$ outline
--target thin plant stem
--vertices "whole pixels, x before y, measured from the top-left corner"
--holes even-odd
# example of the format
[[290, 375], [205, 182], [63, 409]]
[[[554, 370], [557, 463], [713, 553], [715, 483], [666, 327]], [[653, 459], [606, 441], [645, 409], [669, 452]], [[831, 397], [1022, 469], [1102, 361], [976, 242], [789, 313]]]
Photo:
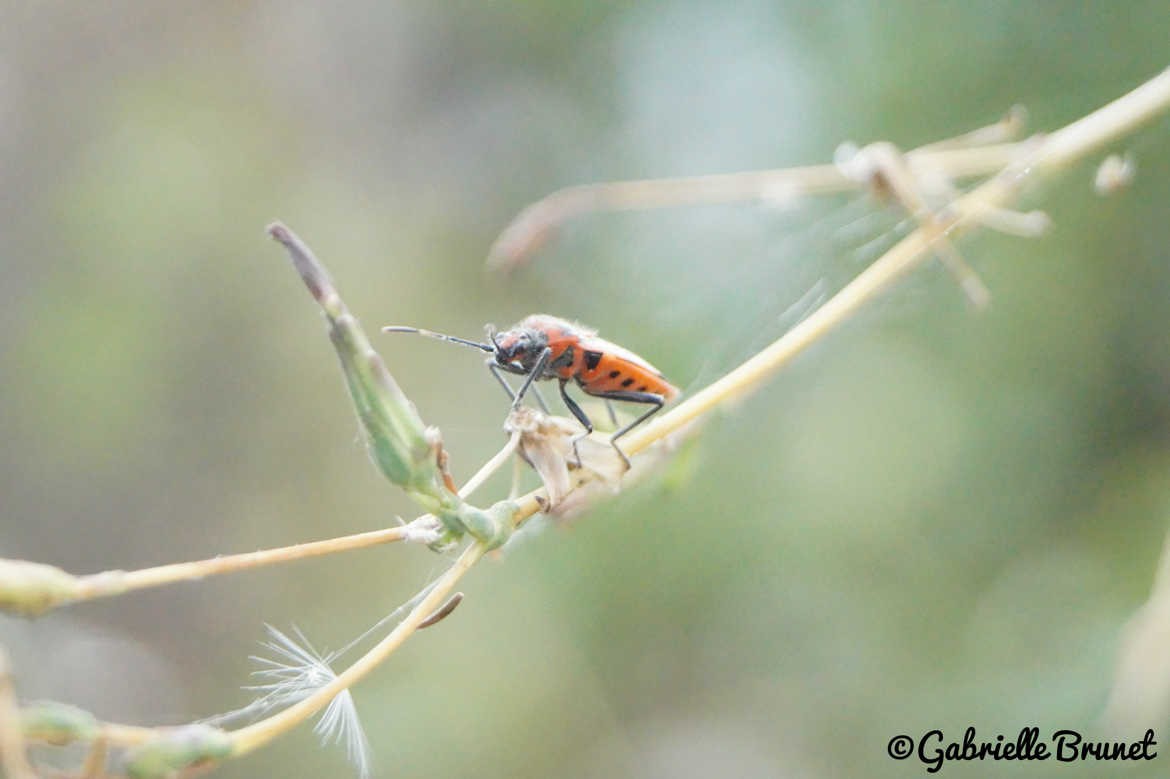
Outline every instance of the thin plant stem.
[[[836, 164], [817, 165], [698, 176], [621, 181], [571, 187], [559, 190], [526, 207], [501, 233], [489, 253], [488, 264], [507, 266], [526, 255], [549, 233], [570, 219], [589, 213], [645, 210], [690, 205], [706, 205], [768, 199], [782, 201], [799, 197], [830, 194], [862, 188], [866, 183], [845, 174]], [[1027, 141], [968, 148], [923, 149], [907, 152], [908, 160], [936, 168], [957, 180], [993, 174], [1018, 159]]]
[[[575, 187], [552, 194], [541, 203], [560, 199], [582, 210], [640, 210], [683, 205], [716, 204], [786, 195], [796, 196], [828, 194], [859, 189], [865, 184], [845, 174], [837, 165], [827, 164], [701, 176], [625, 181]], [[911, 161], [946, 172], [957, 180], [993, 174], [1011, 163], [1027, 145], [1025, 141], [970, 148], [912, 150], [906, 154]]]
[[520, 441], [520, 432], [513, 432], [505, 446], [476, 472], [459, 491], [458, 494], [461, 499], [466, 499], [504, 465], [509, 462]]
[[[683, 206], [769, 200], [782, 203], [802, 197], [853, 190], [867, 186], [868, 182], [846, 173], [838, 164], [829, 164], [706, 175], [606, 182], [562, 188], [527, 206], [505, 227], [491, 247], [487, 261], [490, 266], [506, 269], [524, 262], [564, 222], [588, 213], [631, 211]], [[1018, 158], [1028, 142], [1008, 142], [1022, 129], [1024, 110], [1015, 106], [1007, 116], [992, 125], [907, 152], [906, 163], [938, 171], [954, 181], [996, 173]]]
[[150, 727], [129, 725], [110, 722], [102, 722], [99, 738], [104, 739], [107, 743], [125, 746], [133, 746], [146, 743], [159, 736], [159, 729]]
[[104, 775], [108, 754], [108, 744], [104, 738], [99, 737], [93, 741], [83, 762], [80, 771], [80, 776], [84, 779], [96, 779]]
[[80, 577], [79, 593], [74, 602], [121, 594], [125, 592], [185, 581], [195, 580], [214, 575], [400, 541], [408, 537], [409, 532], [405, 526], [400, 526], [330, 539], [259, 551], [222, 556], [203, 560], [171, 564], [132, 571], [109, 571]]

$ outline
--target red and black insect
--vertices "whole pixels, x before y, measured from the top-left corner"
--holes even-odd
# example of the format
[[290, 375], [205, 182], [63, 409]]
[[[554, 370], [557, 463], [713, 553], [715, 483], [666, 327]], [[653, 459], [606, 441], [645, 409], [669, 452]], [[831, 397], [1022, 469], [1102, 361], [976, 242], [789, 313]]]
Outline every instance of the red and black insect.
[[[594, 331], [551, 315], [533, 314], [502, 334], [488, 328], [490, 345], [412, 327], [385, 327], [383, 332], [411, 332], [477, 348], [494, 355], [487, 362], [488, 367], [513, 400], [513, 408], [518, 407], [533, 381], [558, 379], [560, 396], [569, 410], [586, 429], [572, 440], [574, 454], [581, 465], [576, 443], [594, 430], [587, 415], [566, 392], [566, 385], [573, 379], [586, 394], [605, 399], [651, 405], [649, 410], [612, 435], [611, 444], [628, 468], [629, 460], [615, 442], [660, 410], [665, 403], [677, 397], [679, 390], [665, 379], [660, 371], [632, 352], [597, 336]], [[514, 392], [500, 371], [525, 376], [520, 389]], [[536, 393], [541, 405], [548, 411], [542, 398]]]

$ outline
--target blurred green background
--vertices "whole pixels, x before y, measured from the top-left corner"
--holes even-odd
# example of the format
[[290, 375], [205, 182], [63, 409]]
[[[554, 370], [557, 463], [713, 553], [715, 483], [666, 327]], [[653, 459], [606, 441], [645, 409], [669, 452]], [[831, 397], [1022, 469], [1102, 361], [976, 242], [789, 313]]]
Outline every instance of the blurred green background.
[[[1126, 92], [1170, 63], [1167, 3], [645, 2], [366, 3], [8, 3], [0, 41], [0, 555], [52, 563], [78, 573], [161, 564], [369, 530], [418, 512], [368, 464], [318, 312], [263, 226], [280, 217], [312, 244], [365, 325], [414, 324], [470, 337], [538, 310], [581, 320], [651, 360], [688, 391], [709, 382], [792, 325], [813, 295], [835, 291], [896, 237], [897, 211], [854, 195], [783, 209], [753, 204], [581, 218], [515, 278], [490, 277], [481, 264], [494, 236], [523, 205], [560, 186], [608, 179], [710, 173], [830, 161], [838, 142], [889, 139], [907, 148], [989, 123], [1022, 102], [1037, 130], [1058, 127]], [[1170, 123], [1162, 119], [1122, 143], [1139, 165], [1132, 187], [1106, 200], [1091, 191], [1097, 156], [1030, 190], [1023, 206], [1047, 209], [1055, 227], [1037, 241], [980, 232], [960, 244], [996, 296], [988, 312], [977, 315], [934, 262], [801, 357], [760, 392], [709, 421], [689, 460], [563, 528], [536, 534], [476, 569], [462, 587], [468, 598], [451, 619], [415, 639], [353, 694], [375, 751], [376, 776], [756, 777], [923, 776], [923, 766], [886, 757], [891, 736], [977, 727], [981, 735], [1094, 727], [1109, 692], [1122, 627], [1147, 596], [1170, 513]], [[448, 562], [421, 548], [386, 547], [222, 577], [65, 609], [32, 623], [0, 617], [23, 697], [68, 700], [117, 721], [176, 724], [241, 706], [263, 622], [300, 625], [318, 646], [339, 647], [415, 591]], [[442, 427], [460, 481], [502, 443], [503, 396], [472, 353], [416, 338], [372, 336], [427, 421]], [[218, 770], [217, 777], [350, 776], [343, 754], [302, 727], [268, 748]], [[1142, 766], [1031, 764], [947, 765], [943, 776], [1165, 776], [1169, 754]]]

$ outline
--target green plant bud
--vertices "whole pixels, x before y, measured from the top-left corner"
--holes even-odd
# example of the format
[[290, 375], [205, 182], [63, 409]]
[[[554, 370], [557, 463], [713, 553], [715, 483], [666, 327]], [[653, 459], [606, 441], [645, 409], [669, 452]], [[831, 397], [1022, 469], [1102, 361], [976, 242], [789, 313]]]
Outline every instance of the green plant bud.
[[21, 709], [21, 714], [24, 736], [27, 740], [57, 745], [62, 745], [74, 742], [89, 742], [96, 738], [100, 729], [98, 721], [91, 713], [67, 704], [51, 701], [37, 701], [29, 704]]
[[232, 741], [228, 734], [221, 729], [201, 724], [195, 724], [161, 731], [158, 737], [128, 752], [126, 756], [126, 774], [137, 779], [152, 779], [171, 776], [178, 772], [200, 764], [221, 759], [229, 755], [232, 750]]
[[75, 598], [79, 587], [79, 579], [57, 567], [20, 560], [0, 559], [0, 609], [30, 617], [39, 615], [60, 604]]

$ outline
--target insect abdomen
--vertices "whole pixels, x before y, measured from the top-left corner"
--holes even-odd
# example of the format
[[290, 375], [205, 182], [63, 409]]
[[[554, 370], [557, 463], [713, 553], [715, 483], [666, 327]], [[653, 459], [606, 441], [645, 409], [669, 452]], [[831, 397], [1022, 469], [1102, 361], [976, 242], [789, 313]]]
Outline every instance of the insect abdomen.
[[[672, 400], [680, 391], [668, 382], [661, 375], [639, 364], [608, 353], [586, 350], [579, 359], [582, 369], [577, 375], [578, 382], [585, 392], [593, 395], [623, 391], [651, 393], [661, 395], [666, 400]], [[592, 362], [594, 368], [587, 369]], [[601, 355], [597, 358], [592, 358], [597, 354]]]

